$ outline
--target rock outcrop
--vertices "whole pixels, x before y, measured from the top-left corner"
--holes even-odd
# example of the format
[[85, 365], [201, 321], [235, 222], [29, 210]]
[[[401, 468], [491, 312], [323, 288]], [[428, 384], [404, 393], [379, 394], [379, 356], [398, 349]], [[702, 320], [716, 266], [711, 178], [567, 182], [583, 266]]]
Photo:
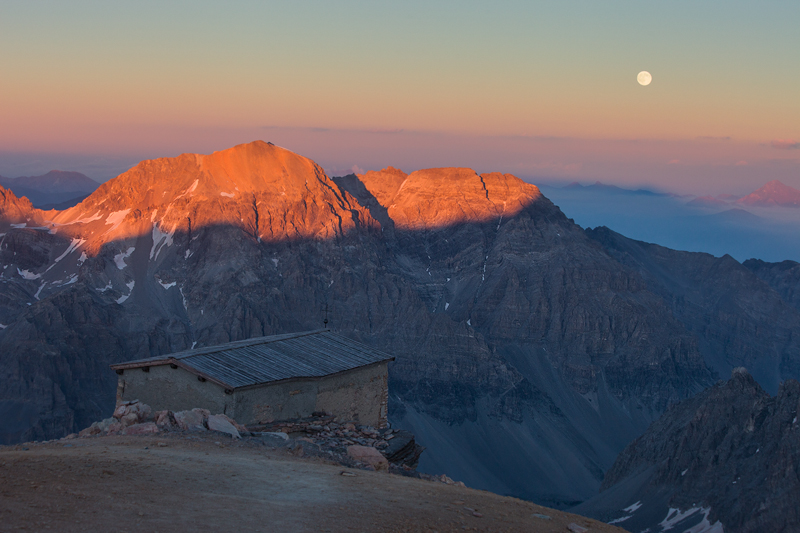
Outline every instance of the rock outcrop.
[[574, 510], [607, 521], [613, 520], [630, 531], [639, 531], [649, 527], [651, 532], [666, 530], [669, 523], [679, 532], [705, 520], [710, 526], [719, 522], [727, 533], [774, 531], [793, 531], [800, 528], [800, 465], [800, 383], [792, 379], [782, 383], [775, 398], [766, 393], [744, 368], [736, 368], [730, 379], [668, 409], [650, 428], [623, 451], [605, 477], [600, 495]]

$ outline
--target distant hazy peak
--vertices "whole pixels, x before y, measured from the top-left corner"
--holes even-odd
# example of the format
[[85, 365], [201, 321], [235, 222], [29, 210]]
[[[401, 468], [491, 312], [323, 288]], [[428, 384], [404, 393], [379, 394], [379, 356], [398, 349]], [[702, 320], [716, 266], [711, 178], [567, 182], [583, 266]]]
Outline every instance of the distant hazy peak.
[[738, 200], [738, 202], [745, 205], [767, 207], [777, 206], [788, 207], [800, 207], [800, 191], [782, 183], [778, 180], [772, 180], [752, 193]]

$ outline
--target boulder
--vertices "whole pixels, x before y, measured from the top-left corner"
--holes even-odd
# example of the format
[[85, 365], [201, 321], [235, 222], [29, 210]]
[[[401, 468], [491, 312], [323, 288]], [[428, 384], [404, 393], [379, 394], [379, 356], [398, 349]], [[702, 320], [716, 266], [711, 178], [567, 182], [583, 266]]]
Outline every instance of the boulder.
[[368, 446], [356, 445], [347, 446], [347, 452], [350, 457], [357, 461], [370, 465], [377, 471], [388, 471], [389, 467], [389, 461], [376, 449]]
[[151, 416], [152, 410], [149, 405], [139, 402], [139, 400], [121, 402], [116, 408], [112, 417], [118, 419], [123, 426], [127, 426], [151, 420]]
[[95, 422], [90, 426], [86, 428], [79, 433], [79, 436], [82, 437], [90, 436], [108, 432], [110, 427], [114, 424], [118, 423], [116, 418], [110, 417], [101, 421]]
[[158, 427], [164, 430], [168, 431], [178, 429], [179, 426], [176, 420], [175, 416], [173, 412], [168, 410], [162, 410], [164, 411], [159, 411], [154, 414], [155, 421]]
[[207, 420], [208, 428], [209, 430], [221, 432], [228, 434], [233, 438], [241, 438], [238, 430], [225, 415], [210, 415]]
[[127, 427], [122, 430], [122, 435], [131, 436], [140, 436], [157, 434], [160, 431], [156, 423], [152, 422], [145, 422], [143, 423], [135, 424]]
[[192, 431], [202, 431], [206, 430], [202, 413], [195, 409], [195, 410], [180, 411], [173, 414], [179, 428], [183, 430]]

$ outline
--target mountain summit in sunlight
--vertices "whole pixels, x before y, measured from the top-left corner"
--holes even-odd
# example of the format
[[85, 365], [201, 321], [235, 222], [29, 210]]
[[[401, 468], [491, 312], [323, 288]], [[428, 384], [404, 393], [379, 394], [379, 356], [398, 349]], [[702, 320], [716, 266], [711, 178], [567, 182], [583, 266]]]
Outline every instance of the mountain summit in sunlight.
[[749, 206], [762, 207], [771, 207], [775, 206], [788, 207], [800, 207], [800, 191], [784, 184], [777, 180], [773, 180], [750, 194], [738, 200], [737, 203]]

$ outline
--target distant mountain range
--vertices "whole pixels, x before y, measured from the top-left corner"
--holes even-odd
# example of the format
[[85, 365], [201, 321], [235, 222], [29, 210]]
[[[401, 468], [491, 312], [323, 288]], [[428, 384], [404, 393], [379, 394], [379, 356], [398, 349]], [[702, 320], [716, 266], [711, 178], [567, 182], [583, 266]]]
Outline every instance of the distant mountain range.
[[62, 210], [76, 205], [97, 189], [100, 184], [83, 174], [78, 172], [54, 170], [43, 175], [12, 178], [0, 177], [0, 186], [12, 191], [18, 197], [27, 197], [36, 208], [47, 210], [52, 209]]
[[800, 207], [800, 191], [784, 184], [777, 180], [773, 180], [755, 191], [743, 197], [738, 197], [728, 194], [722, 194], [715, 196], [702, 196], [689, 201], [686, 205], [694, 207], [709, 208], [718, 208], [733, 205], [756, 207]]
[[588, 192], [600, 192], [614, 194], [639, 195], [652, 196], [673, 196], [673, 194], [657, 192], [646, 189], [638, 189], [634, 190], [622, 188], [617, 186], [605, 184], [597, 180], [594, 184], [588, 185], [583, 185], [578, 182], [573, 182], [562, 188], [569, 189], [584, 190]]
[[[711, 208], [722, 208], [729, 205], [739, 204], [743, 206], [762, 207], [800, 207], [800, 191], [777, 180], [773, 180], [762, 187], [745, 196], [741, 197], [730, 194], [709, 195], [696, 197], [685, 204], [692, 207]], [[669, 197], [680, 198], [685, 196], [670, 193], [658, 192], [646, 189], [628, 189], [596, 181], [590, 185], [583, 185], [578, 182], [573, 182], [563, 187], [564, 190], [573, 190], [598, 193], [622, 195], [633, 195], [657, 197]]]

